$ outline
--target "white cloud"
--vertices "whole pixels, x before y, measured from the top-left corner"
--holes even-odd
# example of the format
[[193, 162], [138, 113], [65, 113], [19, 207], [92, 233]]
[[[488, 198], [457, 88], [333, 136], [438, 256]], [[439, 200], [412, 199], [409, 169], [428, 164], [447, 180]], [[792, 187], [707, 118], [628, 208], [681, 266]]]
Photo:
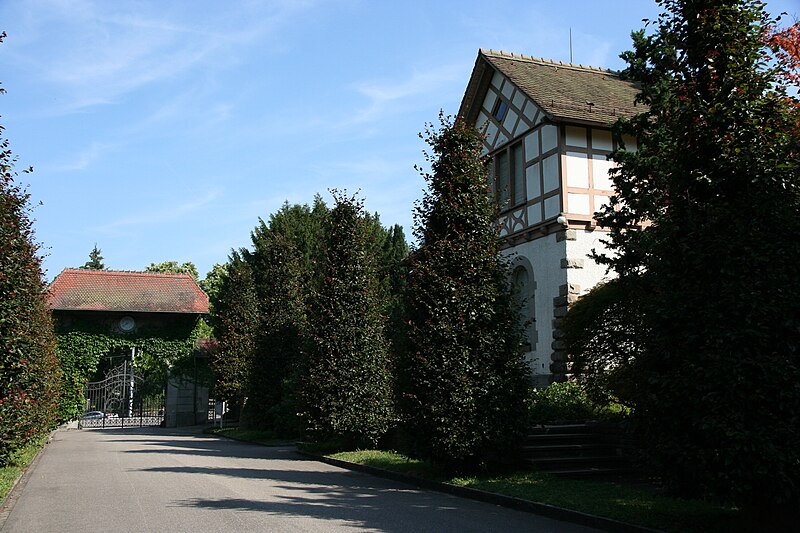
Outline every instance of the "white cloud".
[[221, 190], [212, 190], [201, 196], [188, 200], [182, 204], [174, 205], [168, 205], [159, 209], [143, 212], [130, 217], [122, 218], [105, 225], [96, 228], [96, 232], [109, 233], [113, 233], [118, 230], [125, 228], [137, 226], [149, 226], [177, 221], [199, 211], [216, 200], [221, 194]]
[[[300, 13], [313, 7], [313, 2], [284, 2], [198, 5], [194, 3], [132, 3], [48, 0], [18, 6], [17, 19], [26, 21], [15, 30], [22, 36], [12, 54], [14, 61], [50, 86], [54, 94], [58, 94], [57, 108], [48, 111], [55, 114], [79, 112], [91, 107], [118, 102], [128, 94], [148, 85], [177, 78], [202, 67], [202, 74], [234, 64], [242, 50], [256, 41], [272, 37]], [[275, 37], [276, 46], [282, 46]]]
[[353, 116], [351, 123], [357, 123], [372, 122], [381, 118], [390, 107], [396, 110], [398, 103], [407, 100], [415, 100], [432, 95], [439, 95], [445, 86], [455, 83], [463, 83], [463, 78], [466, 67], [460, 63], [435, 67], [425, 71], [415, 71], [405, 80], [397, 80], [365, 81], [354, 84], [355, 90], [367, 99], [367, 105]]
[[53, 165], [47, 169], [56, 172], [70, 172], [83, 170], [87, 168], [103, 156], [103, 154], [117, 146], [115, 143], [106, 143], [94, 141], [88, 147], [81, 151], [73, 158], [67, 161]]

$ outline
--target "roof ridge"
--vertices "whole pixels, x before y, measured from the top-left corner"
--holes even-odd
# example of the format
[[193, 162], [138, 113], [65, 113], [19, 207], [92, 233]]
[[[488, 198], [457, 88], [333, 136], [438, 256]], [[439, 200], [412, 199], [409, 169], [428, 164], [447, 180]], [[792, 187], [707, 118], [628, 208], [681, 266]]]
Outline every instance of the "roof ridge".
[[566, 62], [511, 52], [506, 52], [501, 50], [485, 49], [478, 49], [481, 54], [515, 60], [520, 60], [544, 64], [554, 66], [599, 73], [609, 74], [618, 76], [619, 72], [610, 69]]
[[190, 273], [160, 272], [152, 272], [128, 270], [102, 269], [86, 269], [78, 267], [68, 267], [63, 269], [62, 273], [69, 271], [75, 272], [97, 274], [136, 274], [148, 276], [180, 276], [182, 277], [187, 276], [194, 280]]

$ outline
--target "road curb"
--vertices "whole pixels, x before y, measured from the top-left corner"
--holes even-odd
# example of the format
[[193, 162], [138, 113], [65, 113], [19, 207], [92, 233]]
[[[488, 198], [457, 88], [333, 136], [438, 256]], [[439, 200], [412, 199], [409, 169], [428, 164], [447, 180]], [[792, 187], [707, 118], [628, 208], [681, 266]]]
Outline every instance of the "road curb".
[[434, 481], [366, 465], [344, 461], [325, 456], [297, 450], [298, 454], [311, 459], [350, 470], [358, 471], [427, 489], [497, 505], [554, 519], [592, 527], [616, 533], [663, 533], [658, 530], [635, 525], [608, 518], [510, 496], [487, 492], [481, 490]]

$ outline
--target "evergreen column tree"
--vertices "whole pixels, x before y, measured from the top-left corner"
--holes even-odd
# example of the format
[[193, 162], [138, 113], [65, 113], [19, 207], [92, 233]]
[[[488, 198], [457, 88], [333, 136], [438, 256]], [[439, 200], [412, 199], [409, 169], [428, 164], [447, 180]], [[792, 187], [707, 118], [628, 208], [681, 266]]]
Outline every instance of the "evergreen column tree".
[[336, 204], [329, 214], [322, 243], [323, 259], [319, 269], [323, 281], [311, 297], [308, 330], [309, 346], [306, 377], [303, 385], [304, 415], [310, 432], [319, 439], [336, 439], [345, 446], [374, 446], [379, 438], [388, 430], [392, 415], [391, 383], [381, 299], [378, 284], [376, 250], [370, 239], [370, 225], [366, 218], [361, 201], [333, 192]]
[[213, 355], [211, 363], [216, 378], [215, 391], [216, 397], [233, 403], [236, 408], [240, 408], [246, 396], [248, 380], [260, 324], [256, 293], [251, 269], [238, 253], [234, 252], [231, 257], [214, 302], [214, 328], [218, 341], [218, 346]]
[[262, 227], [252, 233], [254, 250], [245, 252], [246, 260], [252, 269], [259, 310], [259, 329], [247, 383], [247, 407], [242, 414], [242, 422], [246, 427], [275, 430], [284, 433], [296, 431], [297, 396], [296, 385], [301, 373], [304, 352], [302, 332], [305, 319], [305, 294], [302, 280], [305, 278], [298, 251], [286, 236]]
[[89, 260], [84, 265], [80, 267], [81, 269], [94, 270], [104, 270], [105, 266], [103, 262], [103, 257], [100, 250], [95, 242], [95, 244], [92, 250], [89, 254]]
[[521, 357], [521, 335], [507, 280], [508, 263], [501, 255], [496, 222], [497, 208], [489, 196], [485, 164], [480, 156], [482, 138], [476, 130], [457, 120], [454, 124], [441, 116], [441, 130], [427, 131], [426, 139], [434, 153], [426, 156], [432, 164], [432, 174], [423, 174], [430, 188], [416, 209], [414, 233], [420, 243], [408, 261], [408, 276], [403, 297], [407, 323], [406, 342], [399, 364], [399, 398], [407, 434], [417, 453], [457, 468], [469, 468], [508, 452], [520, 437], [524, 421], [523, 401], [527, 384], [527, 368]]

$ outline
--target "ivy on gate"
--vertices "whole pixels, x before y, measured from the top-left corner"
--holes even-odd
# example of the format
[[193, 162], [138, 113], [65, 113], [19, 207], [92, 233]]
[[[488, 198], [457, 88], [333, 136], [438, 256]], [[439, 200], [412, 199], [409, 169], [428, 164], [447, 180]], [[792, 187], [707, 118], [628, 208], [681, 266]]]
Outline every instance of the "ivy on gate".
[[64, 394], [60, 414], [62, 419], [68, 420], [82, 415], [84, 398], [83, 389], [86, 383], [95, 376], [104, 358], [127, 353], [136, 348], [134, 366], [141, 370], [151, 382], [164, 384], [169, 374], [195, 377], [204, 384], [210, 383], [210, 372], [204, 360], [199, 365], [193, 356], [197, 340], [208, 336], [209, 327], [202, 318], [170, 326], [154, 327], [130, 334], [110, 333], [104, 325], [88, 321], [74, 321], [67, 330], [57, 331], [57, 349], [64, 373]]

